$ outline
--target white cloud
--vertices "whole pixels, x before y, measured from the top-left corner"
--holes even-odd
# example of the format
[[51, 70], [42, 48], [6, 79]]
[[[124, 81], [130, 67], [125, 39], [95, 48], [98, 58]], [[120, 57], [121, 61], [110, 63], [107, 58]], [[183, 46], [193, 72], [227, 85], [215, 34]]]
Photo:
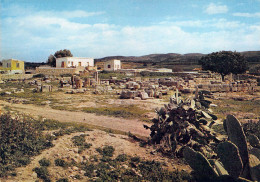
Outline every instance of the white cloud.
[[238, 21], [229, 21], [223, 18], [219, 19], [203, 20], [195, 20], [177, 21], [163, 21], [158, 24], [165, 25], [174, 25], [180, 27], [200, 28], [211, 28], [209, 27], [220, 29], [232, 29], [244, 26], [244, 24]]
[[228, 7], [225, 5], [217, 5], [213, 3], [210, 3], [207, 7], [205, 11], [207, 14], [218, 14], [227, 13], [228, 11]]
[[[65, 16], [57, 15], [48, 15], [48, 13], [31, 12], [25, 16], [4, 18], [1, 23], [2, 27], [1, 33], [2, 51], [2, 58], [15, 58], [27, 61], [45, 61], [49, 55], [60, 49], [70, 49], [75, 56], [84, 57], [100, 57], [114, 55], [143, 55], [153, 53], [166, 53], [170, 52], [183, 53], [196, 52], [207, 53], [222, 50], [235, 50], [239, 51], [254, 50], [260, 47], [260, 39], [259, 35], [260, 25], [247, 26], [237, 21], [229, 21], [225, 19], [197, 20], [193, 21], [189, 20], [185, 21], [168, 21], [146, 26], [124, 26], [102, 23], [91, 24], [74, 22], [70, 15]], [[205, 28], [200, 33], [192, 28]], [[84, 13], [79, 12], [77, 16], [84, 16]]]
[[258, 13], [233, 13], [233, 16], [244, 17], [253, 18], [251, 17], [256, 18], [260, 18], [260, 12], [256, 12]]

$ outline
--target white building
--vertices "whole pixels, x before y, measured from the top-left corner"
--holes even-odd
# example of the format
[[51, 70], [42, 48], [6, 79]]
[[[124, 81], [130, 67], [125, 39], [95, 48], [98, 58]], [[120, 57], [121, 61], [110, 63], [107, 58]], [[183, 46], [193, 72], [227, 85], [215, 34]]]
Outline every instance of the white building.
[[60, 58], [56, 58], [56, 68], [60, 68], [77, 67], [81, 66], [83, 67], [87, 67], [89, 66], [94, 67], [94, 59], [92, 58], [88, 58], [72, 57], [64, 57]]
[[113, 59], [115, 60], [110, 60], [105, 62], [104, 65], [104, 70], [107, 71], [115, 71], [121, 69], [121, 61], [119, 60]]

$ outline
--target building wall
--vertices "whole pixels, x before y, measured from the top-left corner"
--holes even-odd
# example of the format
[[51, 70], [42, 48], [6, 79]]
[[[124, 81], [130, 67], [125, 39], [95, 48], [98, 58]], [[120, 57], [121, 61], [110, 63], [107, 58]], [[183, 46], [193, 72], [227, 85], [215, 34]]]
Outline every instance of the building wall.
[[92, 58], [87, 58], [71, 57], [64, 57], [60, 58], [57, 58], [56, 61], [56, 68], [61, 68], [76, 67], [81, 66], [85, 67], [90, 66], [94, 66], [94, 59]]
[[121, 61], [119, 60], [111, 60], [104, 63], [104, 70], [107, 71], [114, 71], [122, 69], [121, 68]]
[[17, 60], [11, 59], [7, 60], [3, 60], [2, 63], [3, 68], [8, 70], [9, 72], [9, 74], [22, 73], [24, 73], [24, 61]]

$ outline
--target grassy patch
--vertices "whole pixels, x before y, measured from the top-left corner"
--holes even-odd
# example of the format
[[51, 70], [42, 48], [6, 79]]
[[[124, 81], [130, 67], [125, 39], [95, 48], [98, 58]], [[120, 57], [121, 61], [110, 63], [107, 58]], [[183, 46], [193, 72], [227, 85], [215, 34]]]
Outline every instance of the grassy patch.
[[83, 112], [92, 113], [94, 113], [98, 115], [105, 115], [117, 117], [128, 118], [140, 118], [145, 113], [149, 111], [142, 109], [141, 109], [134, 105], [130, 105], [128, 106], [124, 106], [118, 107], [120, 106], [115, 107], [111, 106], [112, 107], [97, 107], [99, 108], [91, 107], [87, 107], [82, 109]]
[[112, 77], [117, 77], [117, 79], [122, 79], [128, 77], [124, 74], [111, 72], [107, 72], [103, 71], [104, 72], [99, 73], [99, 78], [102, 79], [110, 79]]
[[260, 110], [260, 102], [259, 100], [253, 101], [238, 101], [231, 99], [227, 100], [213, 101], [215, 102], [213, 103], [218, 105], [218, 107], [212, 108], [214, 112], [220, 116], [220, 118], [225, 118], [227, 114], [234, 112], [251, 113], [256, 114], [254, 115], [259, 116]]

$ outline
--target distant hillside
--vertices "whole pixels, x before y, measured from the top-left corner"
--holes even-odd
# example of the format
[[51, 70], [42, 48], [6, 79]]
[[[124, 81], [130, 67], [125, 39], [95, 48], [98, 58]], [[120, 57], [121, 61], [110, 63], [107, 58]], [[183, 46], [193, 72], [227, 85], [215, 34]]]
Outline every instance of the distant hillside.
[[[198, 64], [198, 60], [203, 56], [207, 54], [195, 53], [181, 54], [173, 53], [169, 53], [167, 54], [153, 54], [142, 56], [137, 57], [133, 56], [111, 56], [98, 59], [95, 59], [95, 62], [102, 62], [113, 59], [119, 59], [123, 62], [127, 62], [144, 63], [158, 63], [174, 65], [179, 64], [185, 64], [183, 65], [192, 64]], [[260, 63], [260, 51], [247, 51], [245, 52], [241, 52], [242, 55], [244, 55], [248, 62]]]

